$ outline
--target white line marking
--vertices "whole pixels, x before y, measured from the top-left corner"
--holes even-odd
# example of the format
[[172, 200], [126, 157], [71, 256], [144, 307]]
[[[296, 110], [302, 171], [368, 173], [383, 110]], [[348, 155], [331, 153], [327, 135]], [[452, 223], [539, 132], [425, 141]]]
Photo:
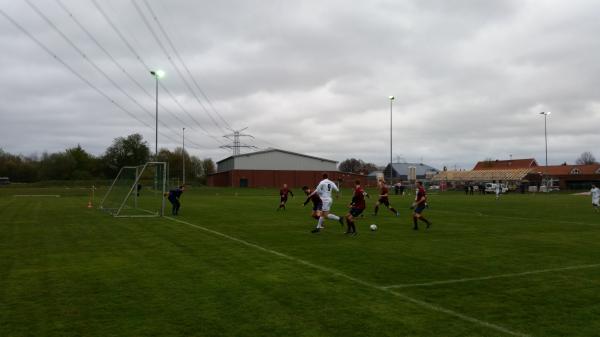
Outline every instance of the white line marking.
[[385, 292], [424, 308], [434, 311], [444, 313], [459, 319], [513, 336], [530, 336], [523, 333], [513, 331], [501, 326], [474, 318], [446, 308], [420, 300], [392, 290], [348, 275], [336, 270], [322, 266], [273, 250], [255, 244], [202, 226], [197, 225], [178, 219], [166, 216], [164, 218], [193, 227], [204, 231], [230, 240], [255, 249], [272, 254], [285, 259], [328, 273], [341, 278], [344, 278], [358, 284]]
[[55, 197], [57, 198], [61, 196], [59, 195], [13, 195], [13, 197]]
[[467, 278], [447, 280], [437, 281], [422, 283], [402, 284], [386, 286], [382, 288], [388, 289], [399, 288], [422, 287], [446, 284], [461, 283], [465, 282], [487, 280], [501, 278], [506, 278], [523, 276], [535, 274], [547, 273], [551, 272], [573, 270], [595, 268], [600, 267], [600, 264], [591, 264], [587, 265], [581, 265], [557, 268], [553, 268], [529, 271], [525, 272], [517, 273], [512, 273], [495, 275], [480, 277]]

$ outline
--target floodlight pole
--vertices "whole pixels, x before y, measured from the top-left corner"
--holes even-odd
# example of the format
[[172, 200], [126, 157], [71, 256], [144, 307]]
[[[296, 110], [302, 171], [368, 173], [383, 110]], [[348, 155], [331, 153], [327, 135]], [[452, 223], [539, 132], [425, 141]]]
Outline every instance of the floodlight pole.
[[185, 185], [185, 127], [183, 127], [183, 131], [182, 148], [182, 165], [183, 163], [182, 170], [182, 185]]
[[389, 96], [390, 104], [390, 179], [389, 183], [391, 187], [393, 176], [392, 155], [392, 114], [393, 102], [395, 98], [394, 96]]
[[155, 160], [159, 159], [158, 158], [158, 95], [159, 79], [164, 76], [164, 72], [161, 70], [152, 70], [150, 71], [151, 75], [155, 78]]
[[548, 164], [548, 151], [547, 130], [547, 116], [551, 114], [551, 112], [547, 111], [549, 112], [541, 112], [540, 114], [544, 115], [544, 126], [545, 146], [545, 168], [544, 173], [542, 179], [544, 183], [546, 186], [546, 192], [548, 192], [548, 187], [546, 179]]

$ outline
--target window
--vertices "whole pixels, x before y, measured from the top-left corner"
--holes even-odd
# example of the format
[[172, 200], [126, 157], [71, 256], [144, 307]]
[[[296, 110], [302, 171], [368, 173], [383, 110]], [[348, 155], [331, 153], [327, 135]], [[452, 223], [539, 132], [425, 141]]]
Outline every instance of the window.
[[571, 170], [570, 174], [575, 175], [581, 174], [581, 171], [577, 168], [575, 168]]

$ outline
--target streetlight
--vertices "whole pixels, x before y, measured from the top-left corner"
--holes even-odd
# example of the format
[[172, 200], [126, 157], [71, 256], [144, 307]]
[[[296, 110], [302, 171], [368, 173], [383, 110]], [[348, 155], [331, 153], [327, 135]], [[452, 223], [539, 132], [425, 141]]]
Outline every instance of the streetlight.
[[393, 175], [392, 156], [392, 110], [393, 102], [395, 98], [394, 96], [389, 96], [390, 104], [390, 179], [389, 183], [391, 187], [392, 183]]
[[548, 188], [547, 183], [545, 176], [546, 174], [547, 176], [548, 158], [548, 152], [547, 131], [547, 117], [551, 114], [550, 110], [545, 112], [540, 112], [541, 115], [544, 115], [544, 125], [545, 145], [545, 167], [544, 174], [542, 178], [546, 186], [546, 192], [548, 192]]
[[183, 163], [182, 176], [183, 176], [182, 181], [182, 185], [185, 185], [185, 127], [183, 127], [183, 131], [182, 148], [182, 159]]
[[155, 161], [158, 157], [158, 82], [160, 78], [164, 77], [165, 73], [164, 71], [160, 70], [151, 70], [150, 72], [152, 76], [156, 79], [156, 92], [155, 97], [156, 103], [155, 128]]

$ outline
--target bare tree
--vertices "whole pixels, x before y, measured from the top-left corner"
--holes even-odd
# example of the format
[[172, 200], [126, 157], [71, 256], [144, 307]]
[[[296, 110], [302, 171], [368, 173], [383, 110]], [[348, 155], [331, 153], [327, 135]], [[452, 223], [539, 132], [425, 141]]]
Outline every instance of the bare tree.
[[583, 165], [596, 164], [597, 162], [595, 158], [591, 152], [587, 151], [585, 152], [583, 152], [576, 161], [576, 164], [579, 165]]

